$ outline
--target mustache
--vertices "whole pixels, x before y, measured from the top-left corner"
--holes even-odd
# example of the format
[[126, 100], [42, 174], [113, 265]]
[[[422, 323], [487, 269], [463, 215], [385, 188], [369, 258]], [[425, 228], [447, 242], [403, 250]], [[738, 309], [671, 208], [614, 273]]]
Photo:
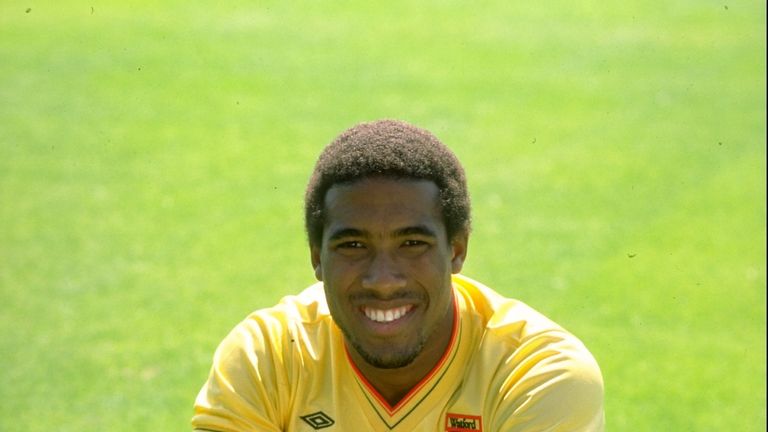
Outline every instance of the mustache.
[[350, 295], [349, 298], [352, 301], [368, 301], [372, 300], [381, 301], [404, 300], [403, 299], [409, 300], [426, 301], [426, 296], [424, 293], [405, 289], [401, 289], [387, 294], [385, 295], [378, 291], [368, 289], [364, 289]]

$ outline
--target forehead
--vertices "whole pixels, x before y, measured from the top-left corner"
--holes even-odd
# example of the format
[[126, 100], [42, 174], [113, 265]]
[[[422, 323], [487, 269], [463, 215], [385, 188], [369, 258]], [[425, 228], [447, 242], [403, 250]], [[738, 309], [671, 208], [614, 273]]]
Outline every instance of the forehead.
[[427, 180], [376, 178], [368, 178], [351, 183], [335, 185], [329, 189], [325, 197], [326, 227], [338, 225], [363, 228], [369, 226], [402, 228], [403, 226], [419, 224], [442, 225], [442, 221], [439, 203], [439, 190], [433, 181]]

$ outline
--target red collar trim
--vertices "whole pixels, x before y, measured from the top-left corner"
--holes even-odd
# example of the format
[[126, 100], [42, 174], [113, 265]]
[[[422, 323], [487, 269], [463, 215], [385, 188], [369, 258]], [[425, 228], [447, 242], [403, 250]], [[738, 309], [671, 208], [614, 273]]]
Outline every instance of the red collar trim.
[[350, 355], [346, 343], [344, 343], [344, 350], [349, 363], [357, 376], [362, 383], [388, 413], [392, 416], [411, 400], [434, 376], [443, 366], [449, 357], [449, 355], [453, 350], [457, 340], [458, 328], [460, 319], [457, 295], [454, 290], [454, 317], [451, 338], [448, 346], [442, 357], [431, 371], [404, 396], [395, 406], [391, 406], [388, 402], [373, 386], [365, 377], [355, 364]]

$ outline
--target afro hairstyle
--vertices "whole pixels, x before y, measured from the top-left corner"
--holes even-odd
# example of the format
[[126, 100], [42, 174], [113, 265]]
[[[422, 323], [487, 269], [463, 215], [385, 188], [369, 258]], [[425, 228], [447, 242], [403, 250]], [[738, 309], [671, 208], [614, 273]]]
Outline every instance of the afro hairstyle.
[[325, 223], [325, 195], [333, 185], [346, 184], [372, 177], [382, 177], [400, 179], [430, 180], [438, 187], [442, 216], [448, 238], [453, 239], [459, 232], [470, 232], [470, 203], [464, 170], [453, 152], [428, 131], [399, 120], [380, 120], [359, 124], [343, 132], [323, 150], [317, 161], [306, 190], [305, 199], [305, 223], [310, 245], [321, 245]]

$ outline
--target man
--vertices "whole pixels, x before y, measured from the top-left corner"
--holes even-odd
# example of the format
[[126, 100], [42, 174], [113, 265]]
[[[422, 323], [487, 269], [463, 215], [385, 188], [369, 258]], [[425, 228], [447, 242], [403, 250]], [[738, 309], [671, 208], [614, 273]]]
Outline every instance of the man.
[[198, 430], [217, 431], [489, 431], [603, 431], [603, 384], [598, 366], [584, 345], [568, 332], [520, 302], [506, 298], [459, 273], [466, 257], [470, 224], [470, 206], [463, 169], [453, 154], [429, 132], [400, 121], [387, 120], [361, 124], [344, 132], [321, 153], [305, 196], [305, 213], [312, 266], [319, 282], [296, 296], [285, 297], [277, 306], [254, 312], [228, 335], [217, 350], [210, 376], [197, 397], [192, 425]]

